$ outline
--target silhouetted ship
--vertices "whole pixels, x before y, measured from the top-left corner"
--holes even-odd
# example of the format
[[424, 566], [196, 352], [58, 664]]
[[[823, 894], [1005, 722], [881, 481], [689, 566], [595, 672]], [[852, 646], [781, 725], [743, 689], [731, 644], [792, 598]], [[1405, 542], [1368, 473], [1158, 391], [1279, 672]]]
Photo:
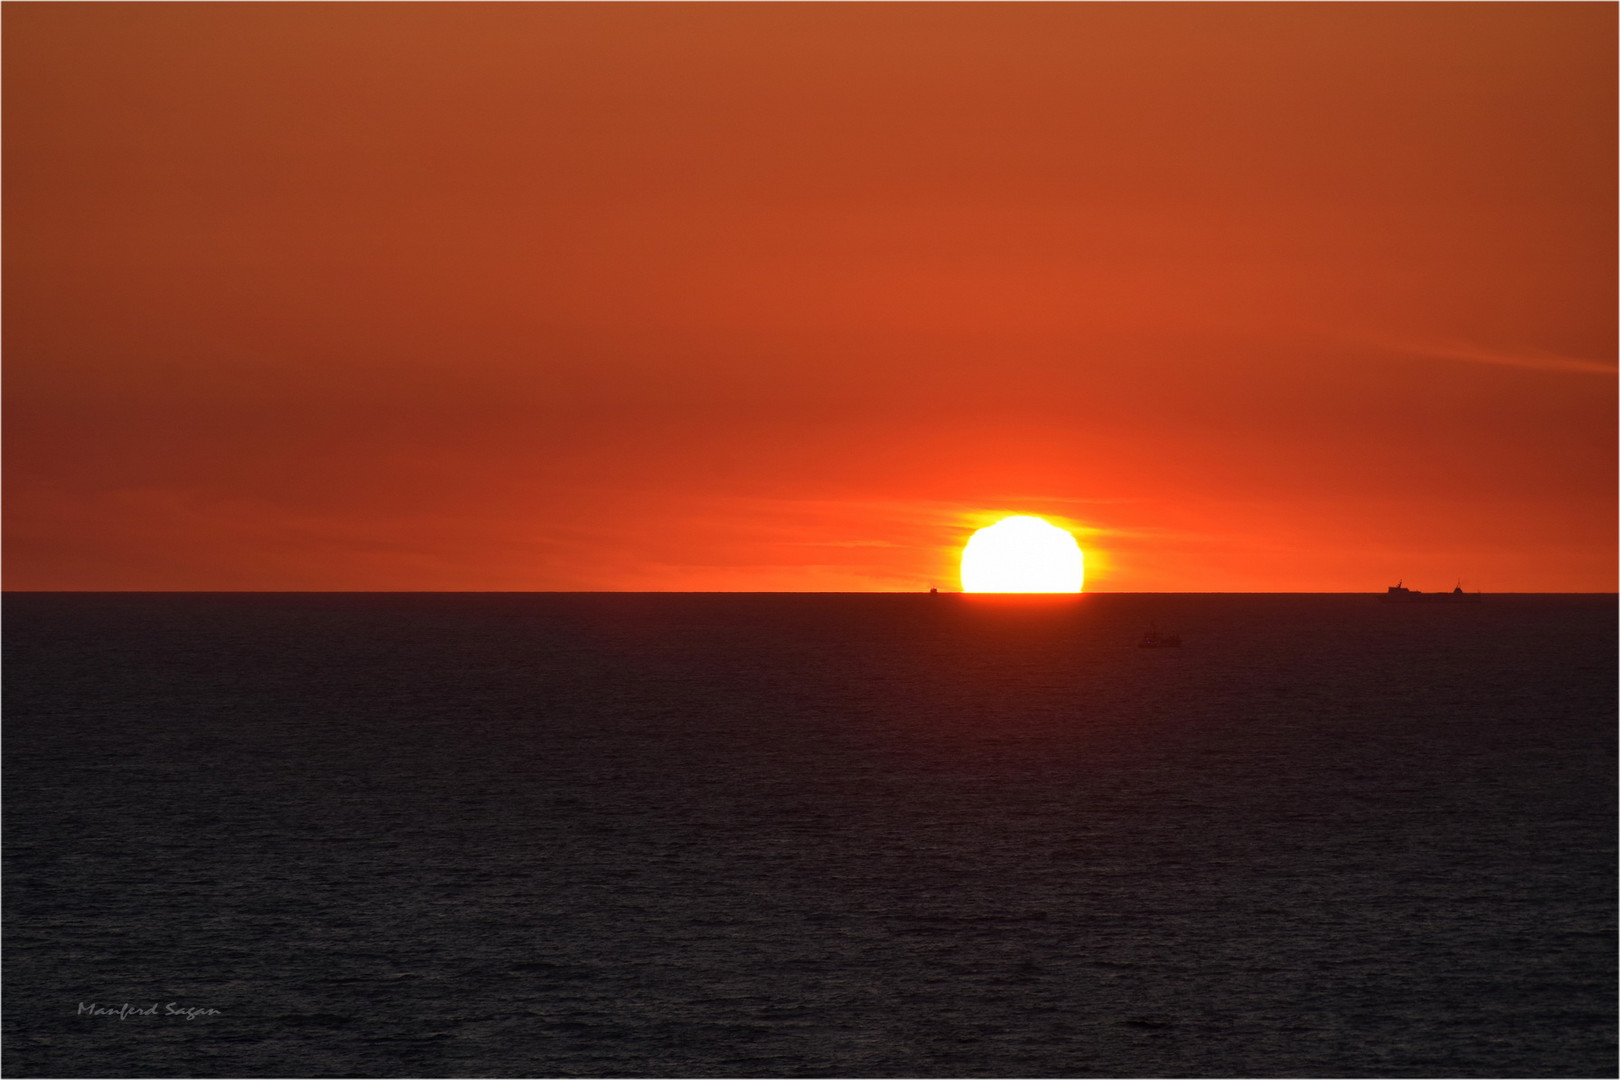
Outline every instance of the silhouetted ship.
[[1181, 647], [1181, 640], [1179, 635], [1171, 633], [1160, 633], [1156, 627], [1146, 632], [1137, 645], [1141, 648], [1152, 648]]
[[1465, 593], [1459, 583], [1450, 593], [1424, 593], [1418, 590], [1406, 589], [1403, 582], [1389, 588], [1382, 599], [1389, 602], [1480, 602], [1482, 593]]

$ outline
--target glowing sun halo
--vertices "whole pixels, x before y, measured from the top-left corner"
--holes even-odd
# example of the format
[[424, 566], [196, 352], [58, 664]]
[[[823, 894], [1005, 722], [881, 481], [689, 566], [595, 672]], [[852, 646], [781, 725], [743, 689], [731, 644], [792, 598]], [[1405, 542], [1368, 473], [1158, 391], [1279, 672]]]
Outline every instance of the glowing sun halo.
[[964, 593], [1079, 593], [1082, 588], [1084, 573], [1083, 555], [1073, 536], [1065, 530], [1032, 516], [1012, 516], [975, 532], [962, 551], [961, 578]]

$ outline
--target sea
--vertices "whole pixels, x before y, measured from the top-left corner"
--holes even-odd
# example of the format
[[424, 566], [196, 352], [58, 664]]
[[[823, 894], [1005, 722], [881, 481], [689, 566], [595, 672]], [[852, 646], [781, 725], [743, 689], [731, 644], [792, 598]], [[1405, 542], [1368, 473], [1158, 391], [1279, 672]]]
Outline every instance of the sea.
[[[1617, 600], [1613, 595], [1489, 595], [1471, 604], [1388, 604], [1371, 595], [1091, 594], [1065, 597], [869, 594], [8, 594], [4, 613], [4, 1061], [6, 1077], [1567, 1077], [1616, 1075]], [[1181, 647], [1138, 647], [1155, 626]]]

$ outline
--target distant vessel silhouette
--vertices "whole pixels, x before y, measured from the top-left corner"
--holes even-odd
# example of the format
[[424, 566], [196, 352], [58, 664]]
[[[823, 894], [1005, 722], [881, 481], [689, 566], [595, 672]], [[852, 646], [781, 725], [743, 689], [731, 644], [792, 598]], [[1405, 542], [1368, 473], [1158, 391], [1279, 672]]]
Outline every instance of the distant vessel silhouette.
[[1465, 593], [1462, 589], [1460, 583], [1449, 593], [1424, 593], [1418, 590], [1406, 589], [1403, 581], [1394, 586], [1389, 587], [1382, 599], [1391, 602], [1480, 602], [1482, 593]]
[[1150, 648], [1181, 647], [1181, 640], [1179, 635], [1171, 633], [1160, 633], [1155, 626], [1143, 634], [1137, 646], [1141, 648]]

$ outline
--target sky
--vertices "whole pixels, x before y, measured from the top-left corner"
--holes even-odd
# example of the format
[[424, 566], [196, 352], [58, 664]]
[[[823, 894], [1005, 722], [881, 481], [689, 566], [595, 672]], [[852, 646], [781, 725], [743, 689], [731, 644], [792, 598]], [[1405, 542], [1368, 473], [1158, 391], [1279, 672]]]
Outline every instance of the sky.
[[1608, 592], [1617, 589], [1616, 6], [1612, 4], [8, 4], [4, 5], [4, 587], [14, 590], [909, 590], [957, 587], [957, 555], [972, 530], [1011, 513], [1039, 515], [1072, 530], [1086, 552], [1088, 591], [1381, 591], [1400, 580], [1417, 589]]

